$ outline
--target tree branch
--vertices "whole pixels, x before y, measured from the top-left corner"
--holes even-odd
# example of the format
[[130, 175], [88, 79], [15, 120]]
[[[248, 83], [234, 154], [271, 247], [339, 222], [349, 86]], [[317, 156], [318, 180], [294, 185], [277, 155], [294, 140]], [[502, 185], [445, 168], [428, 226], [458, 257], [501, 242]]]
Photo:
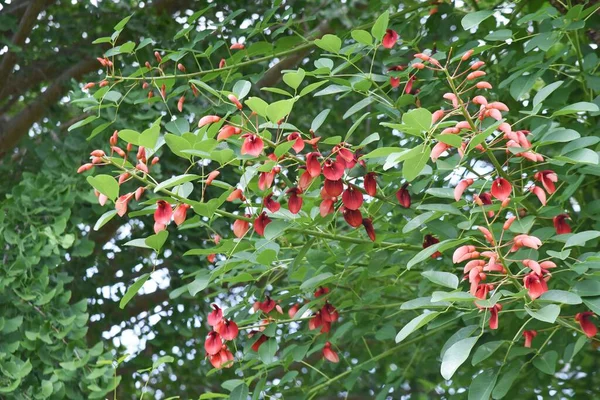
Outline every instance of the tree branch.
[[59, 100], [63, 95], [68, 83], [72, 79], [79, 80], [84, 75], [98, 69], [99, 65], [97, 60], [93, 58], [85, 59], [74, 65], [59, 76], [55, 80], [46, 91], [40, 94], [37, 99], [27, 106], [11, 119], [0, 120], [0, 158], [11, 150], [28, 131], [31, 126], [42, 117], [48, 107]]
[[[46, 5], [46, 0], [33, 0], [29, 5], [26, 10], [13, 37], [12, 41], [14, 46], [21, 47], [24, 43], [36, 23], [38, 14], [43, 10]], [[17, 58], [15, 53], [9, 50], [3, 57], [2, 62], [0, 62], [0, 87], [4, 87], [11, 74]]]
[[[290, 55], [279, 62], [267, 71], [265, 73], [263, 77], [257, 82], [256, 86], [257, 90], [263, 87], [273, 86], [277, 84], [282, 78], [281, 72], [286, 69], [290, 69], [298, 65], [301, 61], [313, 49], [309, 47]], [[324, 35], [333, 32], [327, 21], [322, 21], [310, 36], [309, 40], [314, 40], [320, 38]]]

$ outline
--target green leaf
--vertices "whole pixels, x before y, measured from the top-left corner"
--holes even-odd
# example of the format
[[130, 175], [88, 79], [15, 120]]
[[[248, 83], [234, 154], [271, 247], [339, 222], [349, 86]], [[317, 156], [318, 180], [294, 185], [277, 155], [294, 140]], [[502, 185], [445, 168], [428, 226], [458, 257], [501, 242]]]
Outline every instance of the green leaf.
[[554, 375], [556, 371], [556, 365], [558, 358], [558, 353], [553, 350], [547, 352], [540, 356], [536, 357], [533, 361], [533, 365], [540, 371], [549, 375]]
[[453, 134], [444, 134], [442, 135], [436, 135], [435, 138], [439, 141], [454, 147], [456, 148], [460, 148], [462, 144], [462, 140], [461, 136]]
[[155, 187], [154, 192], [157, 193], [162, 190], [166, 189], [182, 184], [186, 182], [190, 182], [201, 178], [201, 176], [193, 174], [185, 174], [176, 176], [162, 182]]
[[93, 187], [101, 193], [105, 195], [110, 199], [114, 201], [118, 197], [119, 193], [119, 185], [116, 179], [109, 175], [103, 174], [93, 176], [87, 176], [87, 182]]
[[600, 295], [600, 281], [589, 279], [576, 282], [573, 289], [579, 296], [585, 297], [589, 297], [596, 296]]
[[506, 342], [503, 341], [494, 341], [488, 342], [480, 345], [473, 355], [471, 363], [474, 366], [488, 358], [496, 351]]
[[537, 320], [549, 323], [554, 323], [560, 314], [560, 306], [554, 304], [550, 304], [538, 310], [533, 310], [526, 306], [525, 307], [526, 312], [531, 316]]
[[472, 349], [480, 337], [470, 337], [459, 341], [451, 346], [444, 354], [440, 370], [442, 377], [447, 380], [451, 379], [456, 371], [468, 358]]
[[70, 132], [73, 130], [86, 125], [98, 119], [98, 116], [94, 115], [93, 115], [84, 119], [73, 124], [68, 128], [68, 132]]
[[371, 104], [374, 100], [372, 97], [365, 97], [365, 98], [356, 103], [346, 111], [342, 118], [346, 119], [352, 115], [366, 107]]
[[314, 40], [314, 44], [320, 48], [329, 52], [337, 54], [341, 48], [341, 39], [334, 35], [330, 34], [325, 34], [322, 38]]
[[311, 124], [311, 130], [315, 132], [320, 128], [329, 114], [331, 110], [329, 109], [325, 109], [319, 113], [313, 120]]
[[514, 365], [510, 365], [502, 370], [506, 372], [501, 378], [496, 385], [492, 393], [493, 399], [501, 399], [506, 395], [521, 372], [520, 366]]
[[131, 18], [134, 15], [132, 14], [124, 18], [118, 23], [114, 26], [114, 30], [117, 31], [118, 31], [122, 30]]
[[187, 286], [189, 292], [191, 296], [196, 296], [197, 293], [205, 289], [209, 284], [212, 276], [210, 272], [206, 270], [204, 270], [197, 274], [193, 282], [189, 283]]
[[[231, 392], [230, 396], [229, 397], [230, 400], [247, 400], [248, 394], [249, 394], [249, 390], [248, 386], [244, 383], [242, 383], [234, 388]], [[261, 347], [262, 349], [262, 346], [266, 345], [266, 343], [264, 343]]]
[[294, 99], [288, 99], [286, 100], [281, 100], [271, 104], [267, 106], [266, 110], [266, 114], [269, 120], [274, 123], [278, 123], [281, 120], [286, 116], [290, 114], [294, 104]]
[[293, 89], [296, 90], [300, 85], [304, 79], [305, 77], [305, 71], [301, 68], [300, 68], [295, 72], [290, 72], [283, 75], [283, 81], [289, 86]]
[[286, 229], [290, 226], [290, 222], [281, 220], [277, 220], [268, 224], [265, 228], [264, 234], [264, 238], [268, 240], [273, 240], [278, 237], [282, 235]]
[[579, 102], [574, 104], [566, 106], [559, 110], [554, 113], [552, 117], [564, 115], [574, 114], [580, 112], [596, 112], [600, 111], [600, 108], [596, 104], [588, 102]]
[[430, 281], [436, 284], [444, 286], [452, 289], [456, 289], [458, 287], [459, 281], [458, 277], [452, 273], [437, 271], [425, 271], [420, 274]]
[[419, 228], [422, 228], [424, 224], [435, 217], [436, 213], [431, 211], [417, 216], [412, 219], [403, 227], [402, 232], [407, 233]]
[[287, 141], [280, 144], [276, 147], [274, 152], [276, 156], [278, 158], [287, 153], [293, 146], [295, 142], [296, 141]]
[[140, 146], [143, 146], [149, 149], [154, 149], [158, 140], [160, 132], [160, 124], [161, 118], [160, 118], [154, 122], [151, 127], [143, 131], [140, 135], [138, 141]]
[[266, 102], [262, 99], [258, 97], [251, 97], [246, 100], [245, 99], [245, 103], [252, 111], [256, 112], [259, 116], [266, 117], [267, 115], [267, 111], [268, 103]]
[[549, 96], [559, 87], [562, 85], [563, 81], [557, 81], [547, 85], [538, 91], [534, 97], [533, 100], [532, 104], [533, 108], [540, 104]]
[[484, 40], [491, 41], [505, 41], [512, 38], [513, 32], [509, 29], [501, 29], [494, 31], [486, 36], [485, 35]]
[[418, 108], [409, 111], [402, 116], [402, 123], [407, 126], [415, 130], [420, 132], [427, 131], [431, 128], [432, 122], [432, 114], [427, 109], [423, 108]]
[[240, 80], [235, 83], [233, 88], [232, 91], [236, 96], [239, 100], [242, 100], [249, 92], [251, 88], [251, 84], [249, 81], [245, 80]]
[[595, 239], [600, 237], [600, 231], [596, 231], [588, 230], [589, 231], [584, 231], [573, 235], [568, 239], [564, 247], [566, 248], [576, 246], [584, 246], [587, 241]]
[[493, 369], [488, 369], [483, 372], [473, 379], [469, 388], [468, 400], [489, 400], [495, 385], [498, 377], [498, 373]]
[[276, 352], [278, 347], [277, 342], [275, 338], [270, 338], [259, 347], [258, 354], [259, 358], [264, 364], [268, 365], [273, 363]]
[[364, 44], [368, 46], [372, 45], [373, 41], [373, 39], [372, 35], [368, 32], [364, 30], [352, 30], [351, 33], [352, 38], [359, 43]]
[[333, 274], [328, 272], [324, 273], [322, 273], [311, 278], [305, 281], [301, 284], [300, 289], [302, 291], [308, 291], [318, 286], [323, 282], [327, 280], [333, 276]]
[[486, 10], [480, 11], [470, 13], [464, 16], [461, 21], [461, 24], [464, 30], [470, 30], [474, 28], [478, 27], [481, 22], [493, 15], [494, 11], [490, 10]]
[[94, 226], [94, 231], [97, 231], [108, 222], [117, 214], [117, 210], [111, 210], [106, 212], [99, 218]]
[[396, 344], [401, 342], [412, 333], [417, 330], [426, 325], [440, 314], [439, 312], [432, 312], [428, 313], [422, 314], [413, 319], [402, 328], [398, 333], [395, 338]]
[[555, 157], [556, 160], [563, 161], [575, 164], [586, 164], [599, 165], [599, 158], [598, 153], [586, 148], [578, 149], [572, 152], [559, 156]]
[[437, 302], [446, 301], [453, 302], [457, 301], [462, 302], [471, 302], [477, 299], [476, 297], [467, 292], [458, 291], [450, 292], [435, 291], [432, 295], [431, 302]]
[[153, 249], [157, 252], [159, 252], [166, 241], [168, 237], [168, 232], [167, 230], [163, 230], [155, 234], [150, 236], [145, 239], [144, 241], [147, 246]]
[[389, 13], [390, 12], [386, 11], [378, 17], [371, 29], [371, 34], [377, 41], [381, 42], [385, 34], [388, 27], [389, 21]]
[[149, 278], [151, 274], [147, 273], [139, 277], [127, 290], [125, 294], [118, 305], [122, 310], [127, 304], [137, 293]]
[[404, 177], [408, 182], [412, 182], [416, 177], [418, 177], [425, 167], [430, 157], [431, 152], [431, 148], [428, 146], [424, 146], [424, 151], [417, 155], [417, 157], [411, 158], [406, 160], [403, 164], [402, 172]]
[[137, 131], [129, 129], [123, 129], [118, 132], [118, 134], [119, 138], [125, 141], [134, 145], [139, 145], [139, 138], [140, 134]]
[[548, 301], [566, 304], [574, 305], [583, 303], [581, 297], [576, 294], [567, 291], [559, 290], [549, 290], [541, 295], [539, 299], [541, 301]]

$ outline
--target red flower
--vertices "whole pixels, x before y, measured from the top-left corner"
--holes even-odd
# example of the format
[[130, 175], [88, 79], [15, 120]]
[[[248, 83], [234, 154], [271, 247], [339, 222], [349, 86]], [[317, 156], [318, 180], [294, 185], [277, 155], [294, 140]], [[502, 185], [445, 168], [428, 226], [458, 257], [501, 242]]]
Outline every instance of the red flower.
[[273, 221], [266, 215], [266, 212], [263, 212], [255, 219], [254, 224], [254, 228], [255, 232], [261, 236], [265, 235], [264, 234], [264, 230], [268, 224]]
[[214, 170], [216, 171], [212, 171], [209, 173], [205, 182], [206, 186], [210, 186], [215, 179], [220, 175], [220, 171]]
[[334, 363], [338, 363], [339, 361], [339, 357], [337, 353], [333, 350], [331, 348], [331, 344], [330, 342], [326, 342], [324, 346], [322, 351], [323, 353], [323, 357], [329, 361]]
[[524, 287], [529, 290], [529, 295], [532, 300], [536, 299], [548, 290], [547, 284], [545, 280], [534, 272], [532, 272], [524, 277]]
[[533, 194], [537, 196], [540, 202], [544, 207], [547, 203], [546, 194], [543, 190], [543, 189], [537, 186], [533, 185], [534, 186], [531, 186], [530, 190]]
[[222, 119], [218, 116], [214, 115], [207, 115], [209, 116], [205, 116], [200, 119], [198, 124], [198, 128], [200, 128], [206, 125], [218, 122]]
[[269, 172], [261, 172], [259, 178], [258, 182], [258, 186], [260, 190], [264, 190], [269, 189], [272, 185], [276, 174], [273, 170]]
[[225, 345], [223, 345], [220, 351], [216, 354], [210, 356], [210, 361], [213, 366], [218, 369], [224, 367], [229, 369], [232, 365], [231, 361], [233, 361], [234, 357], [233, 355]]
[[325, 322], [329, 322], [329, 323], [337, 321], [339, 317], [339, 314], [334, 306], [327, 302], [326, 303], [322, 308], [320, 311], [322, 320]]
[[215, 331], [210, 331], [207, 336], [204, 345], [206, 352], [210, 355], [215, 355], [221, 350], [222, 346], [222, 341], [219, 333]]
[[261, 335], [254, 343], [251, 347], [253, 351], [258, 352], [259, 349], [262, 344], [268, 340], [268, 337], [264, 335], [261, 334]]
[[362, 192], [352, 185], [349, 185], [347, 189], [343, 192], [342, 197], [342, 201], [345, 207], [350, 210], [355, 210], [359, 209], [363, 202], [363, 197]]
[[[246, 233], [249, 229], [249, 222], [245, 220], [239, 219], [237, 219], [233, 224], [233, 229], [234, 235], [238, 238], [242, 238]], [[247, 218], [250, 215], [246, 215]]]
[[163, 200], [157, 200], [157, 208], [154, 214], [154, 219], [155, 221], [154, 228], [155, 234], [165, 229], [169, 223], [171, 219], [172, 215], [172, 209], [170, 204]]
[[212, 304], [213, 310], [212, 312], [208, 314], [207, 319], [208, 324], [213, 327], [217, 326], [222, 320], [223, 318], [223, 314], [222, 309], [219, 308], [216, 304]]
[[352, 210], [343, 206], [339, 209], [347, 223], [351, 226], [356, 228], [362, 224], [362, 220], [363, 220], [361, 212], [358, 210]]
[[454, 193], [454, 197], [457, 202], [461, 199], [463, 193], [468, 187], [474, 183], [474, 179], [466, 179], [459, 182], [459, 183], [455, 188]]
[[408, 183], [405, 183], [396, 193], [396, 197], [401, 206], [405, 208], [410, 208], [411, 202], [411, 198], [410, 194], [407, 189]]
[[533, 330], [528, 330], [523, 332], [523, 335], [525, 339], [524, 347], [529, 348], [531, 348], [533, 337], [534, 339], [537, 335], [537, 331]]
[[568, 214], [562, 214], [555, 216], [553, 219], [554, 228], [555, 228], [557, 234], [565, 234], [570, 233], [572, 232], [571, 228], [567, 222], [565, 221], [568, 217], [569, 218]]
[[294, 143], [292, 147], [296, 153], [300, 153], [304, 148], [305, 144], [299, 132], [292, 132], [287, 136], [287, 140], [290, 141], [294, 141]]
[[494, 330], [498, 328], [498, 312], [502, 310], [502, 308], [503, 308], [501, 304], [495, 304], [493, 307], [489, 308], [490, 314], [490, 318], [489, 325], [490, 329]]
[[550, 170], [544, 170], [538, 172], [534, 174], [534, 179], [540, 181], [546, 190], [550, 194], [552, 194], [557, 190], [554, 183], [558, 181], [558, 176], [554, 171]]
[[183, 203], [176, 207], [176, 208], [173, 215], [173, 219], [177, 226], [181, 225], [185, 220], [186, 218], [187, 211], [190, 207], [190, 205]]
[[587, 337], [594, 337], [597, 333], [597, 328], [594, 324], [590, 319], [595, 314], [589, 310], [588, 312], [577, 313], [574, 320], [578, 321], [582, 329]]
[[123, 195], [118, 198], [115, 204], [115, 207], [117, 211], [117, 213], [121, 218], [127, 211], [128, 203], [133, 197], [133, 193], [130, 193]]
[[234, 94], [230, 94], [229, 93], [228, 98], [240, 111], [243, 107], [242, 105]]
[[400, 82], [400, 78], [398, 77], [391, 77], [389, 78], [390, 86], [393, 88], [397, 88], [399, 86]]
[[507, 199], [510, 195], [512, 191], [512, 185], [506, 179], [502, 178], [497, 178], [492, 184], [491, 192], [492, 196], [501, 201]]
[[225, 140], [232, 136], [236, 134], [240, 134], [241, 133], [241, 129], [235, 127], [230, 125], [224, 125], [219, 131], [217, 137], [217, 141]]
[[364, 218], [362, 221], [362, 225], [363, 225], [370, 239], [374, 242], [375, 242], [376, 238], [376, 236], [372, 222], [373, 221], [369, 218]]
[[242, 189], [238, 189], [240, 188], [236, 189], [228, 196], [226, 200], [231, 202], [238, 199], [242, 201], [245, 201], [245, 197], [244, 197]]
[[479, 284], [475, 292], [475, 297], [484, 300], [486, 299], [489, 292], [489, 291], [493, 289], [493, 285], [489, 284]]
[[323, 170], [323, 174], [326, 179], [334, 181], [340, 180], [343, 176], [344, 172], [344, 165], [338, 161], [334, 161], [331, 159], [327, 159], [324, 163]]
[[248, 155], [256, 156], [260, 155], [264, 148], [264, 143], [262, 139], [258, 135], [252, 134], [246, 134], [241, 137], [245, 138], [244, 142], [241, 148], [241, 155], [249, 154]]
[[334, 212], [336, 210], [334, 210], [335, 198], [331, 199], [326, 199], [322, 201], [319, 208], [320, 210], [320, 214], [323, 218], [330, 214]]
[[279, 203], [272, 199], [273, 193], [271, 193], [265, 197], [263, 201], [263, 205], [270, 211], [274, 213], [278, 211], [279, 211], [280, 207], [280, 203]]
[[303, 201], [302, 197], [298, 195], [302, 193], [299, 188], [292, 188], [288, 190], [287, 189], [287, 193], [291, 195], [290, 196], [288, 202], [288, 207], [289, 211], [293, 214], [296, 214], [301, 210]]
[[[424, 249], [429, 247], [435, 244], [439, 243], [439, 239], [430, 234], [426, 234], [424, 238], [423, 243], [422, 245]], [[431, 255], [431, 258], [435, 259], [443, 255], [438, 251], [437, 251]]]
[[222, 319], [220, 323], [215, 327], [215, 331], [219, 333], [224, 340], [234, 340], [238, 335], [239, 331], [238, 327], [236, 323], [230, 320]]
[[387, 29], [382, 39], [382, 43], [385, 48], [390, 49], [394, 46], [397, 41], [399, 36], [398, 37], [398, 33], [391, 29]]
[[325, 287], [319, 287], [314, 293], [314, 297], [317, 298], [324, 295], [328, 294], [330, 292], [329, 288]]
[[321, 326], [322, 326], [323, 322], [322, 318], [321, 313], [320, 311], [317, 311], [314, 315], [309, 321], [309, 330], [314, 330]]
[[317, 158], [321, 154], [314, 152], [310, 152], [306, 157], [306, 167], [307, 171], [310, 175], [312, 178], [319, 176], [321, 172], [321, 167], [320, 163]]
[[294, 304], [294, 305], [290, 307], [288, 311], [288, 315], [290, 318], [294, 318], [294, 317], [297, 313], [300, 307], [300, 305], [298, 304]]
[[370, 172], [365, 175], [363, 185], [366, 193], [371, 196], [375, 197], [377, 193], [377, 183], [376, 179], [377, 175], [375, 172]]
[[342, 180], [333, 180], [325, 179], [323, 190], [330, 196], [332, 197], [336, 197], [340, 195], [343, 191], [343, 189], [344, 189]]
[[302, 191], [306, 191], [309, 187], [313, 180], [314, 179], [308, 171], [304, 171], [301, 175], [298, 182], [298, 186]]

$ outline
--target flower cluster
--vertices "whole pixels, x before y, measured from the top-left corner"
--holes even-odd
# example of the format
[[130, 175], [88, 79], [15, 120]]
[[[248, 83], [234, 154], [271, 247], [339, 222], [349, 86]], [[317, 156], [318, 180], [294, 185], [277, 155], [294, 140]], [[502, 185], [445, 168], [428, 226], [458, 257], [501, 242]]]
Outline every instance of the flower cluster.
[[233, 365], [234, 356], [228, 348], [225, 342], [234, 340], [238, 336], [239, 330], [237, 324], [233, 321], [223, 318], [223, 312], [217, 305], [213, 304], [213, 311], [207, 316], [207, 322], [213, 329], [207, 336], [204, 345], [207, 357], [215, 368], [230, 367]]

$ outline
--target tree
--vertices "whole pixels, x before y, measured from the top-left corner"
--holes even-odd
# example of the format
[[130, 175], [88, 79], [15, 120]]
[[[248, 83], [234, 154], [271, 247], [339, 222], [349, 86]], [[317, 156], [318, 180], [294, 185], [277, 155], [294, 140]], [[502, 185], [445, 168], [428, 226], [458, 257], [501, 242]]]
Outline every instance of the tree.
[[[551, 396], [558, 389], [565, 396], [596, 394], [594, 313], [600, 312], [595, 270], [597, 143], [597, 58], [589, 44], [597, 6], [575, 3], [560, 7], [541, 2], [497, 5], [473, 2], [461, 9], [445, 3], [354, 3], [342, 8], [301, 2], [242, 10], [226, 3], [188, 12], [186, 2], [158, 1], [133, 16], [127, 3], [98, 8], [96, 34], [87, 33], [75, 56], [44, 63], [44, 75], [25, 73], [42, 66], [44, 25], [34, 25], [35, 16], [65, 23], [51, 38], [60, 44], [89, 18], [90, 5], [71, 6], [33, 1], [3, 9], [2, 18], [13, 18], [12, 45], [0, 64], [8, 72], [20, 68], [0, 86], [4, 99], [3, 152], [7, 154], [2, 168], [21, 172], [4, 186], [3, 221], [4, 261], [3, 284], [4, 322], [3, 391], [11, 398], [104, 398], [114, 391], [119, 398], [205, 397], [258, 398], [277, 395], [293, 398], [433, 396], [449, 397], [462, 392], [470, 398]], [[15, 151], [10, 150], [46, 112], [47, 118]], [[64, 95], [67, 83], [71, 89], [69, 107], [49, 107]], [[94, 71], [82, 90], [70, 80]], [[69, 130], [54, 131], [59, 121], [69, 121]], [[41, 94], [34, 91], [44, 81], [52, 82]], [[141, 337], [141, 347], [132, 344], [131, 336]]]

